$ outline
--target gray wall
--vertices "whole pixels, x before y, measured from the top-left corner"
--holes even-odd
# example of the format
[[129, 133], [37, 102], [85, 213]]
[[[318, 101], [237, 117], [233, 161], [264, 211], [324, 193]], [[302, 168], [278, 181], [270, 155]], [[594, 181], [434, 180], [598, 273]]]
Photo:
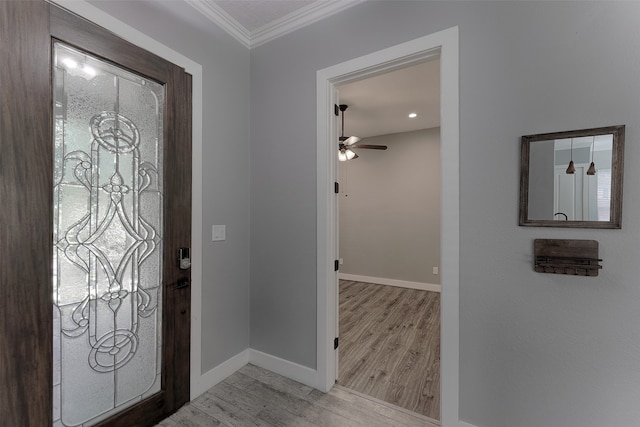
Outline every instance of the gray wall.
[[[316, 70], [457, 25], [460, 32], [460, 173], [461, 184], [460, 335], [460, 418], [480, 427], [587, 426], [635, 426], [640, 419], [640, 243], [640, 199], [633, 183], [640, 181], [640, 168], [626, 167], [623, 230], [547, 229], [518, 227], [519, 139], [521, 135], [622, 124], [627, 124], [626, 165], [639, 162], [640, 63], [638, 56], [640, 2], [471, 2], [370, 1], [254, 49], [251, 54], [251, 130], [252, 134], [251, 191], [251, 347], [311, 367], [315, 367], [316, 335], [316, 222]], [[598, 239], [605, 268], [597, 279], [532, 272], [532, 241], [536, 238]]]
[[344, 263], [340, 268], [341, 273], [424, 283], [440, 284], [440, 276], [432, 274], [432, 267], [440, 265], [440, 128], [422, 130], [365, 138], [360, 143], [389, 146], [386, 151], [362, 149], [355, 149], [360, 157], [351, 161], [339, 162], [339, 180], [341, 184], [339, 198], [339, 254]]
[[[98, 7], [202, 65], [203, 69], [203, 181], [203, 249], [202, 330], [202, 369], [204, 373], [247, 348], [249, 343], [249, 317], [248, 306], [249, 284], [249, 203], [250, 175], [249, 86], [250, 54], [248, 50], [185, 3], [179, 20], [169, 17], [162, 2], [132, 1], [91, 1]], [[212, 224], [226, 224], [228, 238], [223, 242], [211, 242], [211, 228]]]

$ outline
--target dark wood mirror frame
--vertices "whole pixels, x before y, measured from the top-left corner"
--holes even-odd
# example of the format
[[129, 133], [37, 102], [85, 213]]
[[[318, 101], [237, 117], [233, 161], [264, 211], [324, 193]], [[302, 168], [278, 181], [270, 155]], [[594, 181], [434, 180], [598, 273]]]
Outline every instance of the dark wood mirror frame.
[[[521, 163], [519, 225], [524, 226], [571, 228], [621, 229], [622, 204], [623, 168], [625, 133], [625, 124], [606, 127], [560, 132], [521, 136]], [[589, 221], [575, 220], [561, 221], [529, 218], [529, 185], [530, 151], [532, 142], [597, 136], [609, 134], [613, 136], [611, 164], [611, 194], [610, 217], [609, 221]]]

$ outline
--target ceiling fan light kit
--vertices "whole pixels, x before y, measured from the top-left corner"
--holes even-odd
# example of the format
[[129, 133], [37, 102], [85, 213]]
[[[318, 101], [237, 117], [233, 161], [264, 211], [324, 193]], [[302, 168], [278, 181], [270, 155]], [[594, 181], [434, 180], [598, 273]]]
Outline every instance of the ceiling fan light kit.
[[344, 161], [354, 159], [359, 157], [355, 152], [347, 148], [341, 148], [338, 155], [339, 161]]
[[344, 134], [344, 112], [349, 106], [345, 104], [339, 104], [339, 109], [342, 113], [342, 130], [341, 135], [339, 138], [339, 145], [338, 160], [342, 162], [360, 157], [350, 148], [360, 148], [371, 149], [386, 150], [388, 146], [381, 145], [357, 144], [361, 139], [356, 136], [352, 136], [346, 137]]

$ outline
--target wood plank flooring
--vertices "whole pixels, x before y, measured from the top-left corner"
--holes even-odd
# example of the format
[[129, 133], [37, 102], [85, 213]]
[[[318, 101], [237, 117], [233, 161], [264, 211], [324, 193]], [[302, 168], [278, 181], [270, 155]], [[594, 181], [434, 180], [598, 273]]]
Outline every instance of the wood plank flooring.
[[158, 427], [260, 426], [295, 427], [438, 427], [425, 417], [349, 390], [338, 385], [326, 394], [307, 386], [250, 364], [244, 367], [160, 423]]
[[356, 391], [424, 415], [437, 421], [440, 416], [440, 293], [341, 280], [339, 293], [340, 327], [339, 373], [338, 384]]

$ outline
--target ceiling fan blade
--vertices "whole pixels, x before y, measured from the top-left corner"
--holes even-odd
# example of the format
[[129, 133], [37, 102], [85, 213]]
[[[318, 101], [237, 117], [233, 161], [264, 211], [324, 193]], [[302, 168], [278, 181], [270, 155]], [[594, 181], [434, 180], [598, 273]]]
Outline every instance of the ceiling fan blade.
[[387, 150], [388, 147], [385, 145], [380, 145], [360, 144], [355, 144], [357, 145], [352, 145], [351, 148], [357, 148], [372, 149], [383, 150]]
[[361, 138], [360, 138], [356, 136], [351, 136], [345, 139], [344, 139], [343, 143], [348, 146], [353, 146], [351, 145], [355, 144], [360, 141]]

